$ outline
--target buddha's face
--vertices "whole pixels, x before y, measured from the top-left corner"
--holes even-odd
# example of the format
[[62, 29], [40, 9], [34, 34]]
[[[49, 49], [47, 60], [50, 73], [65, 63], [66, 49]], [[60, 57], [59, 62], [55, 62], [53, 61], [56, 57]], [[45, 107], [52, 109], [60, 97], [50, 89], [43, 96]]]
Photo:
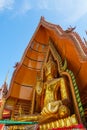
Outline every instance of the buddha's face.
[[47, 77], [51, 74], [53, 74], [51, 72], [52, 68], [51, 64], [47, 63], [45, 69], [45, 76]]
[[54, 79], [55, 75], [55, 72], [57, 72], [57, 70], [55, 62], [51, 60], [49, 60], [46, 64], [44, 70], [45, 70], [45, 74], [46, 78], [51, 77], [53, 77]]

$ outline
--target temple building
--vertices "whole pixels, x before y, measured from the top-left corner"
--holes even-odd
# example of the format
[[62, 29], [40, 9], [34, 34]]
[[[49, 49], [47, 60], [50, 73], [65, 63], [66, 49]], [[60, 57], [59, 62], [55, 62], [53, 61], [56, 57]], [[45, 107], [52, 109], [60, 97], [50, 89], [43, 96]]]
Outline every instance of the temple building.
[[[9, 110], [11, 115], [9, 118], [9, 120], [21, 122], [21, 124], [17, 125], [16, 124], [8, 127], [8, 130], [15, 130], [16, 128], [20, 130], [29, 128], [39, 130], [57, 130], [61, 128], [66, 128], [64, 129], [73, 128], [86, 128], [87, 126], [87, 70], [87, 47], [86, 40], [82, 41], [79, 35], [75, 32], [75, 28], [71, 27], [66, 30], [64, 30], [59, 26], [46, 21], [42, 16], [40, 21], [28, 45], [25, 50], [23, 55], [21, 61], [16, 64], [14, 72], [11, 80], [9, 89], [7, 95], [6, 93], [5, 102], [3, 105], [2, 109], [0, 113], [1, 114], [0, 118], [3, 119], [2, 113], [5, 109]], [[27, 122], [25, 126], [22, 122]], [[31, 121], [31, 125], [27, 124]]]

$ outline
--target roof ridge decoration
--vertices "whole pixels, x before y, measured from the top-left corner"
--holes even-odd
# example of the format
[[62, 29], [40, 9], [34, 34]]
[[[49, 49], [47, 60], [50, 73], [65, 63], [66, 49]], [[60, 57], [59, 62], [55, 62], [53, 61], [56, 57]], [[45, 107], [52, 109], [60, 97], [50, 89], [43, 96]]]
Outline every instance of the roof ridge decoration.
[[[82, 47], [86, 55], [87, 54], [87, 47], [86, 47], [87, 45], [84, 44], [86, 43], [86, 40], [84, 40], [84, 42], [82, 40], [80, 36], [77, 32], [73, 32], [75, 36], [78, 38], [79, 41], [80, 41], [80, 43], [82, 45]], [[84, 38], [83, 38], [84, 39]], [[85, 42], [85, 43], [84, 43]]]
[[84, 43], [86, 47], [86, 51], [87, 49], [87, 39], [86, 41], [85, 37], [83, 37], [85, 43]]
[[41, 17], [40, 24], [40, 25], [44, 26], [44, 27], [49, 29], [50, 26], [53, 30], [57, 31], [55, 32], [61, 36], [65, 36], [64, 35], [70, 36], [69, 37], [72, 41], [72, 38], [74, 42], [77, 49], [78, 49], [79, 53], [79, 55], [83, 61], [84, 60], [87, 59], [87, 48], [83, 41], [82, 40], [77, 32], [74, 32], [75, 27], [71, 29], [72, 30], [68, 32], [68, 33], [61, 28], [61, 26], [54, 24], [51, 23], [46, 21], [44, 17]]
[[58, 61], [58, 67], [59, 65], [58, 69], [59, 73], [66, 70], [67, 66], [67, 60], [65, 59], [63, 64], [62, 59], [61, 57], [58, 53], [53, 44], [53, 42], [50, 38], [49, 43], [51, 51], [53, 51], [53, 52], [55, 56]]

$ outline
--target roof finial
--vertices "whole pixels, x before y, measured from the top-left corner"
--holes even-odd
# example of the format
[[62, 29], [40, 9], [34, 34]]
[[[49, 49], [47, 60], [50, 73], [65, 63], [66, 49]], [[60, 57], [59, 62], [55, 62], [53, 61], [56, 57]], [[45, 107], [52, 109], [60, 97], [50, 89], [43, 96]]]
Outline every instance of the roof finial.
[[41, 20], [45, 20], [44, 16], [41, 16]]
[[87, 47], [87, 41], [83, 36], [84, 41]]
[[70, 24], [70, 28], [69, 26], [67, 30], [64, 31], [67, 33], [73, 32], [76, 28], [76, 26], [74, 27], [73, 28]]

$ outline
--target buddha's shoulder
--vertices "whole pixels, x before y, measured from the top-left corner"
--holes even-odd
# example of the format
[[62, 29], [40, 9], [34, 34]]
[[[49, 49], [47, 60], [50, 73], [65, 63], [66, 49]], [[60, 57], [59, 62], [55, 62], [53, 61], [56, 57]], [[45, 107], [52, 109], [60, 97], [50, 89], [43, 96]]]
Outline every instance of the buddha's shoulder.
[[62, 78], [57, 78], [53, 79], [44, 83], [44, 85], [52, 85], [56, 84], [62, 80]]

